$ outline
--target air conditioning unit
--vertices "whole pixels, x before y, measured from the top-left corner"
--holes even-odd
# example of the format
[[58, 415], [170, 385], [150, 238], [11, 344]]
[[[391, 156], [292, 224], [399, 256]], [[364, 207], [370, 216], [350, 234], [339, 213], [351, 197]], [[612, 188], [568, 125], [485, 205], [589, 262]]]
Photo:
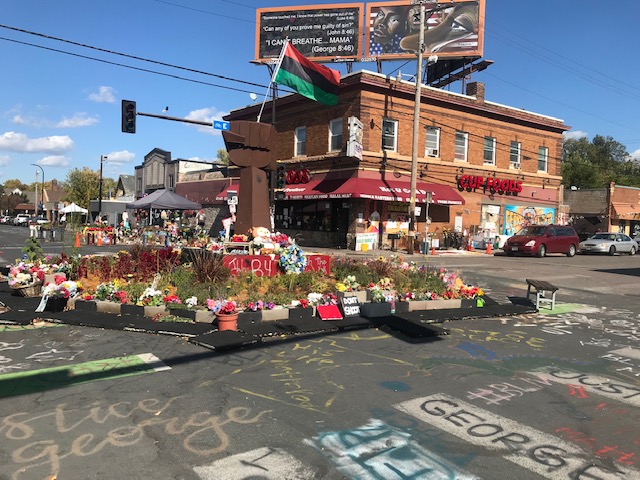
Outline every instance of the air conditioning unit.
[[427, 149], [427, 155], [431, 157], [438, 157], [438, 149]]
[[511, 168], [516, 169], [520, 169], [521, 167], [520, 163], [511, 163]]

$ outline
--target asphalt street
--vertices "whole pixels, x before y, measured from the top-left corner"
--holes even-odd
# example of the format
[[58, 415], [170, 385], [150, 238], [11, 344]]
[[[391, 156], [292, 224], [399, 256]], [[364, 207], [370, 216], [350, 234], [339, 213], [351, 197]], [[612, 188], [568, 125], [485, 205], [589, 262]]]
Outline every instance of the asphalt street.
[[[177, 337], [46, 324], [29, 326], [0, 326], [0, 479], [297, 479], [601, 479], [640, 479], [640, 328], [640, 300], [637, 295], [640, 256], [519, 258], [464, 252], [406, 256], [397, 251], [404, 259], [460, 271], [468, 283], [479, 284], [498, 302], [521, 301], [526, 293], [525, 278], [546, 279], [559, 287], [557, 308], [527, 315], [443, 323], [449, 334], [421, 342], [385, 329], [358, 330], [327, 336], [297, 338], [225, 354], [208, 351]], [[334, 252], [364, 259], [362, 253]], [[79, 385], [72, 380], [81, 374], [87, 380]], [[0, 238], [10, 247], [3, 229]]]

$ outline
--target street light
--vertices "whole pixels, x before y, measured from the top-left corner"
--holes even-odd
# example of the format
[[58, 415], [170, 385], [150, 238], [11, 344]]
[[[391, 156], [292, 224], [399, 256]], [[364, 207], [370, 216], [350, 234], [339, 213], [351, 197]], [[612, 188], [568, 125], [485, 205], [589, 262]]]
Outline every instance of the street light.
[[100, 160], [100, 169], [99, 190], [98, 209], [99, 211], [97, 216], [101, 216], [102, 210], [102, 203], [103, 181], [103, 165], [104, 161], [106, 161], [108, 157], [105, 155], [101, 155]]
[[[42, 172], [42, 189], [41, 187], [42, 195], [42, 202], [44, 205], [44, 193], [45, 175], [43, 167], [39, 165], [35, 164], [31, 164], [31, 165], [39, 168]], [[35, 209], [36, 219], [37, 221], [39, 207], [38, 203], [37, 186], [37, 171], [36, 173], [36, 177], [35, 198]]]

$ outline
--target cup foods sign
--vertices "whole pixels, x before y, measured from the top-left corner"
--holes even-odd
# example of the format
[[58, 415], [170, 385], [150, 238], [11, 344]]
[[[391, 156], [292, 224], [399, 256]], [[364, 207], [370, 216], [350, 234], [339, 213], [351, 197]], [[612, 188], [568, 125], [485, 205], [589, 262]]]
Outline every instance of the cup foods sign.
[[458, 178], [457, 182], [459, 190], [465, 190], [470, 191], [478, 189], [488, 190], [493, 193], [512, 195], [518, 195], [522, 190], [522, 181], [489, 177], [477, 176], [464, 174]]

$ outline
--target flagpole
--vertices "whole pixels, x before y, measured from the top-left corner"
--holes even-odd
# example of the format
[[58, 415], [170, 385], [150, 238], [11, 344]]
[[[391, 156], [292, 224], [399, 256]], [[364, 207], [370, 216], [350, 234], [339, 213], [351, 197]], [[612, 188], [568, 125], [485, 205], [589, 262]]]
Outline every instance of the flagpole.
[[[283, 60], [286, 48], [289, 43], [289, 39], [287, 38], [282, 48], [276, 67], [273, 72], [266, 92], [257, 118], [257, 122], [260, 123], [261, 117], [265, 106], [268, 93], [270, 89], [279, 70]], [[273, 100], [275, 103], [275, 98]]]

